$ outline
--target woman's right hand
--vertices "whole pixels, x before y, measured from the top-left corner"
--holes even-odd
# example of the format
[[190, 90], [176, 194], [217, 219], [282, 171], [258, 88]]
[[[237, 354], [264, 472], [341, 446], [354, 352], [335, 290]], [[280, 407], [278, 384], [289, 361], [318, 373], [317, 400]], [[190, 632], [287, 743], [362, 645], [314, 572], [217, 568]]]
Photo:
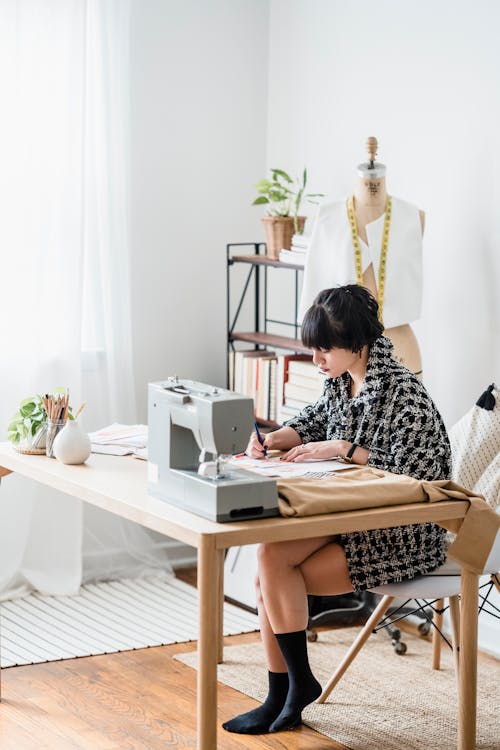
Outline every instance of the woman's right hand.
[[[264, 447], [259, 441], [255, 432], [252, 432], [245, 452], [248, 457], [255, 459], [260, 459], [265, 457]], [[264, 438], [264, 443], [266, 443], [266, 438]]]
[[265, 457], [264, 447], [266, 451], [277, 450], [288, 450], [302, 443], [301, 439], [297, 432], [289, 426], [285, 426], [276, 430], [263, 435], [264, 441], [264, 446], [259, 441], [255, 431], [251, 434], [246, 451], [247, 456], [252, 458], [261, 459]]

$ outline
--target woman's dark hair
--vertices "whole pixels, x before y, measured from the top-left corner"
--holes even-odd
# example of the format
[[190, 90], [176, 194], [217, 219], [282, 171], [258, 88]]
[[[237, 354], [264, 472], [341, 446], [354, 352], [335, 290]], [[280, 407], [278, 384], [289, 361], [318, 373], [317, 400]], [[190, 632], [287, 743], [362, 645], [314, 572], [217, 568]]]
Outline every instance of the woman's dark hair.
[[319, 293], [313, 304], [306, 313], [302, 325], [302, 343], [309, 348], [329, 350], [333, 348], [340, 348], [350, 350], [355, 353], [359, 352], [365, 345], [371, 345], [382, 333], [384, 329], [378, 318], [378, 303], [369, 290], [359, 285], [352, 284], [324, 290]]

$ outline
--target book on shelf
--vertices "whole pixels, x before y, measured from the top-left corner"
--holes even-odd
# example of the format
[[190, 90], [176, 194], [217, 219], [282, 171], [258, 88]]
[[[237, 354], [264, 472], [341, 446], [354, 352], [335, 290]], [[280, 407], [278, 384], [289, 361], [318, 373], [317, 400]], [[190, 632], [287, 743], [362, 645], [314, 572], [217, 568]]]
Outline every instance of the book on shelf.
[[257, 375], [257, 368], [256, 361], [263, 356], [274, 356], [274, 352], [261, 350], [251, 349], [231, 352], [233, 363], [232, 368], [230, 358], [230, 375], [233, 371], [233, 376], [229, 383], [231, 389], [236, 392], [253, 397], [256, 391]]
[[275, 414], [274, 403], [272, 406], [272, 399], [274, 395], [276, 375], [276, 356], [261, 356], [257, 361], [257, 379], [254, 399], [255, 407], [255, 418], [261, 420], [270, 421], [275, 419]]
[[[279, 354], [277, 358], [276, 373], [276, 391], [275, 398], [276, 404], [275, 408], [276, 414], [276, 421], [282, 421], [280, 415], [285, 399], [284, 387], [289, 378], [289, 368], [291, 363], [296, 362], [302, 362], [306, 363], [311, 361], [311, 355], [305, 354]], [[290, 415], [285, 418], [290, 418]]]
[[254, 408], [255, 418], [265, 421], [276, 421], [276, 355], [274, 351], [266, 350], [244, 350], [230, 353], [233, 359], [233, 366], [230, 362], [230, 373], [233, 372], [233, 377], [230, 381], [230, 386], [235, 392], [252, 397], [254, 401]]
[[292, 243], [291, 241], [292, 248], [296, 248], [305, 251], [308, 249], [310, 241], [310, 235], [294, 233], [292, 237]]
[[311, 355], [306, 358], [301, 360], [297, 359], [293, 359], [289, 361], [288, 372], [288, 377], [295, 376], [307, 377], [315, 381], [324, 378], [317, 366], [312, 360]]
[[279, 424], [281, 424], [286, 421], [295, 417], [303, 410], [303, 404], [298, 407], [293, 407], [288, 405], [282, 404], [277, 413], [276, 420]]
[[291, 250], [283, 249], [280, 251], [279, 258], [281, 262], [291, 263], [304, 266], [307, 254], [303, 252], [292, 249]]
[[296, 384], [290, 380], [284, 384], [284, 403], [286, 404], [292, 401], [297, 401], [304, 402], [306, 405], [314, 403], [322, 396], [324, 382], [319, 380], [317, 381], [311, 381], [311, 384], [305, 386]]
[[231, 352], [233, 362], [230, 361], [230, 386], [234, 391], [253, 398], [255, 418], [259, 421], [280, 423], [299, 413], [304, 407], [317, 401], [323, 393], [324, 379], [308, 354], [277, 354], [273, 351], [253, 349]]

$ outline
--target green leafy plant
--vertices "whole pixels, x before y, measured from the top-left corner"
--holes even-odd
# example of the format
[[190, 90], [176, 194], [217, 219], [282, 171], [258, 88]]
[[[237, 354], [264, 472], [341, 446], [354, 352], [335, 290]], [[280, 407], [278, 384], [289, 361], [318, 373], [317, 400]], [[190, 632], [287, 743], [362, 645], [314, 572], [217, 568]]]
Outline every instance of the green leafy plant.
[[[36, 395], [22, 400], [19, 406], [19, 409], [13, 417], [7, 429], [7, 436], [10, 441], [16, 445], [23, 441], [32, 439], [47, 420], [47, 415], [43, 403], [42, 395]], [[55, 388], [54, 394], [66, 395], [66, 389], [62, 388]], [[71, 407], [69, 407], [68, 414], [68, 419], [73, 419], [71, 412]]]
[[42, 425], [46, 422], [47, 417], [41, 396], [37, 395], [23, 399], [19, 405], [19, 409], [13, 417], [11, 422], [8, 427], [7, 435], [9, 440], [15, 444], [34, 436]]
[[295, 232], [298, 232], [298, 218], [301, 205], [303, 200], [313, 203], [318, 203], [314, 198], [323, 197], [323, 194], [305, 193], [307, 182], [307, 168], [303, 169], [302, 179], [293, 180], [286, 172], [280, 169], [271, 169], [272, 179], [263, 179], [256, 185], [259, 195], [251, 205], [269, 205], [268, 214], [283, 217], [293, 216]]

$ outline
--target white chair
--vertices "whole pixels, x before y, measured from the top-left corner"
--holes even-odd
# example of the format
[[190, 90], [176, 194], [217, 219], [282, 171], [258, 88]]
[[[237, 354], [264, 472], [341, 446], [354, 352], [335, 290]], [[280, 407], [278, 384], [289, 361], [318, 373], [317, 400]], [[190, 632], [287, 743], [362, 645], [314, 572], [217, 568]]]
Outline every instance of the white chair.
[[[458, 675], [458, 647], [460, 638], [459, 627], [459, 612], [460, 572], [457, 566], [455, 574], [447, 574], [450, 570], [450, 564], [446, 563], [432, 574], [418, 577], [410, 581], [394, 584], [389, 584], [371, 589], [374, 593], [379, 594], [383, 597], [326, 685], [317, 702], [324, 702], [343, 675], [373, 631], [381, 621], [388, 608], [395, 597], [416, 600], [434, 604], [448, 598], [450, 605], [450, 616], [452, 628], [452, 645], [455, 658], [455, 669]], [[482, 585], [490, 588], [494, 586], [500, 590], [500, 533], [498, 533], [496, 539], [485, 566], [484, 573], [490, 575], [490, 581]], [[434, 641], [440, 642], [439, 633]]]
[[[452, 561], [448, 561], [430, 574], [405, 582], [380, 586], [370, 590], [382, 598], [345, 656], [329, 680], [317, 702], [324, 702], [343, 675], [373, 631], [398, 620], [398, 610], [402, 611], [401, 619], [409, 615], [405, 608], [409, 601], [415, 601], [417, 605], [416, 611], [422, 612], [429, 608], [433, 611], [433, 669], [439, 669], [442, 638], [453, 648], [455, 668], [458, 677], [460, 632], [459, 623], [460, 567]], [[499, 498], [500, 492], [500, 394], [492, 384], [474, 406], [450, 431], [453, 461], [453, 479], [472, 490], [483, 494], [490, 505], [500, 512]], [[498, 618], [500, 613], [494, 605], [488, 602], [488, 595], [494, 586], [500, 592], [500, 533], [498, 533], [482, 574], [489, 575], [489, 580], [480, 584], [480, 612], [484, 610]], [[449, 600], [452, 640], [450, 645], [442, 632], [442, 623], [445, 599]], [[388, 609], [396, 597], [406, 601], [383, 622]]]

